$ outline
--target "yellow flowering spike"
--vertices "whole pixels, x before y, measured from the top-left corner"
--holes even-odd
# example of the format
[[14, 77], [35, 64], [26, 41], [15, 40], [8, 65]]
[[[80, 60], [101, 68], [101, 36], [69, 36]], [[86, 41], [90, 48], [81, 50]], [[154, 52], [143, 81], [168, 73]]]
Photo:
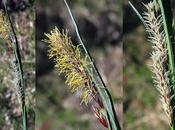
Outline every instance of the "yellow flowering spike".
[[49, 48], [48, 53], [49, 58], [54, 58], [55, 63], [55, 67], [58, 69], [59, 73], [64, 73], [66, 78], [66, 82], [70, 88], [72, 92], [77, 92], [81, 93], [80, 97], [85, 104], [86, 104], [90, 101], [93, 96], [92, 94], [96, 94], [97, 93], [93, 87], [93, 82], [91, 76], [88, 75], [86, 69], [87, 65], [89, 64], [86, 59], [86, 58], [81, 57], [80, 49], [79, 46], [74, 46], [72, 42], [70, 37], [68, 35], [67, 31], [65, 32], [64, 30], [62, 33], [55, 27], [48, 35], [48, 33], [44, 35], [47, 37], [44, 41], [45, 42], [49, 44], [48, 47]]
[[5, 15], [4, 14], [4, 13], [1, 9], [0, 11], [0, 38], [5, 39], [3, 40], [8, 40], [9, 38], [9, 31], [10, 29], [9, 26], [10, 28], [9, 23]]

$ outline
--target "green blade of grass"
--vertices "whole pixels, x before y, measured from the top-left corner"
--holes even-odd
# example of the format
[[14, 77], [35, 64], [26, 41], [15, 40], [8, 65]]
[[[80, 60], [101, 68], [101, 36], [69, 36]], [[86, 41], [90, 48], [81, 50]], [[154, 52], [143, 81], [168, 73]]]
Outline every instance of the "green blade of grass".
[[137, 15], [140, 19], [144, 25], [146, 29], [146, 27], [147, 26], [142, 16], [133, 5], [129, 0], [129, 4]]
[[[175, 95], [175, 56], [175, 46], [174, 42], [173, 27], [173, 17], [171, 9], [171, 1], [169, 0], [154, 0], [153, 3], [155, 7], [156, 10], [158, 10], [158, 4], [160, 7], [161, 13], [163, 20], [163, 29], [165, 32], [166, 41], [166, 45], [168, 52], [168, 58], [169, 68], [168, 68], [171, 73], [170, 76], [170, 81], [171, 85], [169, 86], [173, 86], [172, 89], [173, 90], [171, 94], [172, 96]], [[145, 23], [143, 18], [134, 6], [129, 2], [129, 3], [133, 9], [136, 13], [143, 23], [146, 28]], [[171, 130], [174, 130], [175, 128], [175, 108], [173, 111], [173, 123], [171, 127]], [[174, 98], [172, 98], [172, 104], [175, 104]]]
[[21, 58], [18, 42], [16, 35], [15, 30], [13, 26], [13, 24], [9, 15], [6, 4], [5, 0], [3, 0], [4, 5], [6, 14], [8, 18], [10, 24], [11, 30], [11, 32], [9, 32], [11, 42], [14, 44], [12, 45], [16, 60], [17, 64], [17, 65], [19, 68], [20, 82], [19, 84], [23, 91], [21, 93], [21, 99], [22, 115], [22, 122], [23, 130], [27, 130], [28, 129], [27, 126], [27, 114], [25, 102], [25, 92], [24, 83], [23, 72], [23, 68]]
[[175, 92], [175, 57], [174, 59], [175, 53], [174, 55], [175, 51], [174, 38], [173, 31], [173, 27], [172, 23], [173, 21], [173, 17], [171, 9], [171, 1], [169, 0], [158, 0], [158, 1], [160, 5], [161, 12], [163, 20], [163, 25], [165, 32], [167, 46], [169, 59], [169, 70], [170, 70], [172, 74], [171, 77], [173, 87], [174, 86], [173, 90], [174, 88], [174, 94]]
[[[162, 16], [163, 20], [163, 26], [165, 31], [166, 41], [167, 48], [168, 52], [169, 62], [169, 69], [171, 73], [170, 77], [171, 85], [173, 86], [173, 90], [172, 95], [175, 95], [175, 47], [174, 42], [173, 25], [173, 17], [171, 7], [171, 1], [169, 0], [158, 0], [158, 2], [160, 6]], [[175, 108], [173, 111], [173, 123], [171, 127], [171, 130], [175, 130]], [[175, 98], [172, 99], [173, 104], [175, 104]]]
[[96, 80], [101, 83], [101, 86], [97, 86], [97, 89], [102, 99], [104, 105], [107, 112], [107, 116], [106, 116], [108, 120], [108, 125], [110, 130], [121, 130], [121, 128], [118, 120], [117, 117], [114, 107], [111, 95], [110, 94], [106, 87], [104, 82], [103, 81], [101, 76], [97, 69], [96, 65], [93, 62], [92, 58], [90, 54], [86, 48], [86, 47], [80, 35], [78, 27], [75, 21], [75, 18], [73, 16], [68, 4], [66, 0], [64, 0], [64, 2], [68, 10], [70, 16], [74, 25], [75, 29], [77, 35], [81, 45], [82, 45], [83, 49], [84, 50], [86, 55], [88, 56], [89, 60], [92, 64], [92, 68], [97, 75], [98, 79]]

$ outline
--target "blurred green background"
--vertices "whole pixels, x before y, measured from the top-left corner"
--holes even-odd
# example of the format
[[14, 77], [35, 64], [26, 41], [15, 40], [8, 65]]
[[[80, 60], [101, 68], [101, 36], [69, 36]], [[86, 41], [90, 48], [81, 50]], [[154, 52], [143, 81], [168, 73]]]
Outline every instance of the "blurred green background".
[[[70, 17], [64, 4], [63, 0], [38, 0], [36, 5], [37, 7], [37, 19], [36, 23], [37, 31], [37, 74], [37, 94], [36, 128], [39, 130], [105, 130], [98, 121], [92, 112], [90, 107], [83, 105], [85, 104], [80, 105], [80, 100], [76, 95], [71, 93], [67, 85], [64, 84], [65, 80], [63, 76], [59, 76], [55, 69], [54, 69], [52, 60], [48, 60], [47, 53], [47, 45], [41, 41], [44, 37], [44, 32], [48, 32], [56, 26], [61, 30], [64, 29], [68, 29], [70, 35], [75, 43], [77, 43], [77, 39]], [[87, 47], [91, 54], [101, 73], [103, 78], [113, 97], [115, 106], [120, 122], [122, 123], [123, 118], [122, 111], [122, 99], [123, 95], [122, 88], [122, 61], [123, 63], [122, 51], [122, 0], [100, 0], [96, 1], [92, 0], [72, 0], [68, 2], [80, 28], [80, 31], [83, 37]]]
[[[160, 102], [158, 93], [153, 85], [152, 80], [152, 74], [149, 67], [152, 61], [150, 60], [151, 44], [147, 40], [147, 36], [144, 28], [140, 20], [132, 9], [128, 4], [128, 0], [124, 0], [124, 12], [123, 21], [124, 21], [123, 25], [124, 35], [123, 40], [124, 46], [123, 50], [124, 54], [124, 66], [123, 70], [124, 70], [123, 76], [124, 96], [124, 130], [162, 130], [169, 129], [167, 119], [166, 121], [166, 116], [161, 106], [162, 106]], [[143, 2], [148, 4], [149, 0], [131, 0], [132, 4], [137, 8], [141, 14], [145, 9], [142, 3]]]

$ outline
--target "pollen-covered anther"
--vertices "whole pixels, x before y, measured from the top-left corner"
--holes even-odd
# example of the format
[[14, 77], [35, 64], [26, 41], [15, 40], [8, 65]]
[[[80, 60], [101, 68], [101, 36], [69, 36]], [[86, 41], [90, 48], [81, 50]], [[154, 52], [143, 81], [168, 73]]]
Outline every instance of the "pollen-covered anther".
[[10, 28], [9, 23], [5, 15], [4, 14], [4, 13], [1, 9], [0, 11], [0, 38], [5, 39], [3, 40], [8, 40], [9, 38], [9, 29], [10, 31], [9, 26]]
[[86, 68], [89, 63], [87, 62], [86, 58], [82, 57], [80, 50], [80, 46], [74, 46], [72, 42], [70, 36], [69, 38], [68, 33], [67, 31], [63, 31], [62, 33], [55, 27], [49, 34], [45, 34], [45, 36], [48, 38], [44, 39], [44, 42], [48, 43], [48, 54], [49, 58], [53, 58], [55, 62], [55, 66], [59, 73], [64, 73], [66, 78], [66, 82], [70, 88], [72, 92], [76, 92], [80, 93], [80, 97], [85, 104], [87, 104], [92, 98], [92, 94], [96, 93], [93, 88], [92, 90], [93, 83], [92, 85], [93, 82], [91, 78], [88, 74]]

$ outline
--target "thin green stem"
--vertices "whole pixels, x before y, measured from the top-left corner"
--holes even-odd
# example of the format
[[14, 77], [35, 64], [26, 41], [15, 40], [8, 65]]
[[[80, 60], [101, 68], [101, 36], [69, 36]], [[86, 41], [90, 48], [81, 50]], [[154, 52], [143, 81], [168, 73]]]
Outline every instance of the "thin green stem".
[[[166, 42], [166, 46], [168, 51], [168, 69], [171, 74], [170, 75], [170, 86], [174, 86], [173, 87], [169, 89], [172, 89], [171, 96], [172, 94], [172, 103], [173, 104], [175, 104], [175, 101], [173, 96], [175, 95], [175, 47], [174, 43], [173, 28], [173, 17], [171, 9], [171, 1], [169, 0], [154, 0], [153, 3], [155, 7], [156, 10], [158, 10], [158, 5], [160, 5], [160, 9], [163, 21], [163, 29], [165, 33]], [[145, 26], [145, 24], [143, 17], [140, 14], [131, 3], [129, 3], [133, 9], [139, 17]], [[172, 127], [171, 125], [171, 130], [175, 130], [175, 111], [173, 110], [173, 114], [174, 113], [172, 118], [173, 122]], [[173, 105], [172, 105], [172, 109], [173, 107]]]
[[[173, 86], [174, 92], [175, 94], [175, 62], [174, 57], [173, 46], [174, 42], [173, 44], [174, 40], [172, 39], [174, 38], [173, 36], [172, 21], [171, 23], [172, 19], [173, 19], [172, 17], [170, 21], [170, 19], [168, 19], [167, 15], [171, 14], [171, 8], [170, 11], [166, 12], [165, 11], [164, 4], [162, 3], [168, 2], [170, 5], [170, 1], [169, 0], [163, 1], [165, 0], [159, 0], [158, 3], [159, 1], [162, 16], [163, 20], [163, 26], [165, 31], [166, 39], [167, 47], [168, 51], [169, 63], [169, 69], [172, 74], [171, 77], [172, 84], [174, 87]], [[170, 23], [170, 24], [168, 23], [169, 21]]]
[[[166, 43], [168, 51], [169, 63], [169, 69], [171, 73], [170, 77], [171, 85], [172, 87], [173, 85], [173, 87], [172, 91], [173, 89], [172, 95], [175, 95], [175, 46], [173, 45], [174, 43], [173, 26], [172, 23], [173, 25], [173, 16], [171, 10], [171, 1], [169, 0], [158, 0], [160, 6], [161, 12], [163, 19], [163, 25], [165, 32], [166, 39]], [[172, 119], [173, 123], [171, 127], [171, 130], [174, 130], [175, 128], [175, 112], [173, 109], [173, 115]], [[175, 99], [173, 97], [172, 102], [175, 103]]]
[[[84, 50], [86, 55], [88, 56], [89, 60], [92, 64], [92, 67], [95, 73], [97, 74], [98, 80], [102, 86], [97, 86], [97, 89], [103, 101], [105, 107], [107, 111], [107, 113], [108, 125], [113, 128], [110, 129], [117, 130], [121, 130], [120, 125], [118, 121], [117, 116], [115, 112], [114, 106], [112, 100], [111, 96], [105, 85], [105, 83], [104, 83], [100, 74], [95, 64], [94, 63], [90, 54], [86, 48], [86, 47], [80, 35], [78, 27], [75, 21], [75, 18], [73, 16], [68, 4], [67, 4], [66, 0], [64, 0], [64, 2], [67, 8], [74, 25], [76, 33], [81, 45], [82, 45], [83, 49]], [[95, 80], [94, 82], [96, 82]]]
[[23, 91], [21, 94], [21, 99], [22, 115], [22, 120], [23, 130], [27, 130], [27, 114], [25, 102], [25, 94], [24, 85], [23, 70], [22, 64], [21, 57], [18, 45], [18, 41], [16, 35], [13, 25], [13, 24], [10, 17], [7, 9], [5, 0], [3, 0], [4, 5], [6, 13], [7, 16], [11, 27], [11, 32], [9, 32], [10, 39], [13, 44], [12, 46], [13, 48], [14, 53], [16, 60], [17, 65], [19, 69], [18, 72], [19, 70], [20, 80], [20, 84], [19, 84], [20, 86], [18, 87], [22, 87], [22, 91]]
[[175, 130], [175, 123], [174, 122], [175, 120], [173, 120], [173, 123], [171, 127], [171, 130]]
[[130, 1], [128, 2], [129, 4], [137, 15], [139, 17], [143, 24], [146, 29], [147, 26], [143, 17], [142, 16], [133, 5]]
[[22, 107], [22, 118], [23, 126], [23, 130], [27, 130], [27, 113], [25, 103]]

